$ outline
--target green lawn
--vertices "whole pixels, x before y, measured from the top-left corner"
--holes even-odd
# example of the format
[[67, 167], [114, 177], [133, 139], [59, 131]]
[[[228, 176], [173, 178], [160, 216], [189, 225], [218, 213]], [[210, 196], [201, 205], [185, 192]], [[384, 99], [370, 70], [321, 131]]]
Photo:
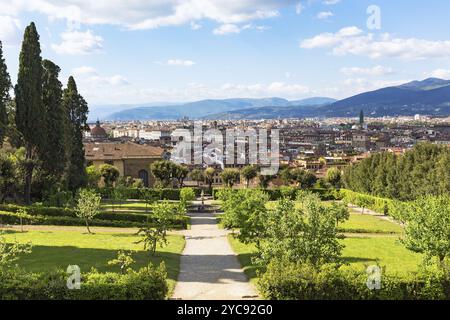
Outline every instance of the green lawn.
[[[342, 253], [342, 257], [347, 264], [344, 268], [355, 268], [363, 270], [369, 265], [378, 264], [385, 268], [386, 273], [404, 275], [410, 272], [417, 271], [422, 260], [422, 256], [407, 249], [400, 243], [398, 236], [392, 235], [384, 235], [355, 234], [357, 237], [348, 238], [341, 240], [345, 247]], [[228, 239], [242, 266], [248, 278], [252, 281], [256, 280], [257, 267], [251, 263], [251, 257], [255, 255], [256, 249], [253, 244], [247, 245], [242, 243], [229, 234]]]
[[131, 233], [98, 233], [89, 235], [81, 231], [65, 231], [59, 230], [43, 231], [13, 232], [9, 231], [2, 235], [9, 241], [16, 241], [20, 243], [31, 242], [33, 246], [32, 253], [22, 256], [18, 262], [25, 270], [38, 272], [58, 268], [66, 269], [68, 265], [78, 265], [84, 273], [94, 267], [103, 272], [107, 271], [118, 272], [119, 270], [117, 266], [112, 267], [107, 265], [108, 261], [116, 258], [118, 249], [135, 250], [133, 257], [137, 263], [133, 267], [137, 269], [146, 265], [151, 261], [157, 265], [164, 260], [168, 273], [170, 293], [173, 289], [179, 272], [179, 260], [185, 244], [184, 238], [175, 234], [168, 237], [169, 245], [163, 248], [159, 248], [155, 257], [150, 257], [148, 253], [143, 251], [143, 245], [134, 243], [141, 238]]
[[362, 236], [363, 237], [347, 238], [342, 241], [345, 246], [343, 253], [344, 260], [349, 263], [352, 268], [365, 268], [369, 265], [372, 265], [377, 263], [381, 266], [386, 268], [385, 271], [390, 274], [405, 274], [409, 272], [417, 271], [422, 259], [422, 255], [413, 252], [405, 248], [400, 242], [399, 238], [394, 236], [390, 237]]
[[375, 233], [398, 234], [403, 234], [403, 228], [399, 225], [390, 221], [384, 220], [379, 217], [368, 215], [355, 214], [351, 214], [349, 220], [339, 225], [339, 229], [343, 230], [344, 232], [359, 233]]

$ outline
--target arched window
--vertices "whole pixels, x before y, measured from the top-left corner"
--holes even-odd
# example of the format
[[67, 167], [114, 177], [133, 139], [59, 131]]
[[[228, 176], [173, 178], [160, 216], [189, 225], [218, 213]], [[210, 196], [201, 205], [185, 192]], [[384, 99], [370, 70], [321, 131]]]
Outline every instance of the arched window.
[[142, 180], [145, 187], [148, 187], [149, 185], [149, 179], [148, 172], [145, 170], [140, 170], [138, 174], [139, 175], [139, 179], [141, 179]]

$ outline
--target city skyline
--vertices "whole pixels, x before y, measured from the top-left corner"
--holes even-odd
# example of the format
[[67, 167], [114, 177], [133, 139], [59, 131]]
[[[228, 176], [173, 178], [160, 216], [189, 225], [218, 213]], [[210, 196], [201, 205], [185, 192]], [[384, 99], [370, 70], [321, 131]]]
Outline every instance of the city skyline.
[[[315, 96], [326, 96], [339, 99], [366, 91], [430, 77], [450, 78], [450, 42], [445, 32], [448, 28], [448, 22], [444, 17], [450, 6], [446, 1], [432, 1], [434, 6], [404, 1], [351, 1], [347, 0], [301, 1], [246, 1], [234, 2], [212, 1], [167, 1], [148, 4], [144, 1], [136, 1], [128, 5], [98, 1], [95, 5], [82, 1], [14, 1], [0, 0], [0, 38], [3, 43], [8, 69], [14, 83], [17, 77], [18, 57], [23, 30], [30, 21], [35, 21], [41, 37], [43, 57], [50, 59], [63, 68], [61, 79], [64, 83], [70, 74], [75, 76], [81, 92], [95, 111], [95, 106], [109, 104], [132, 104], [158, 102], [183, 102], [203, 99], [281, 97], [289, 99], [300, 99]], [[380, 29], [368, 29], [367, 21], [375, 11], [366, 11], [372, 4], [379, 7], [381, 20]]]

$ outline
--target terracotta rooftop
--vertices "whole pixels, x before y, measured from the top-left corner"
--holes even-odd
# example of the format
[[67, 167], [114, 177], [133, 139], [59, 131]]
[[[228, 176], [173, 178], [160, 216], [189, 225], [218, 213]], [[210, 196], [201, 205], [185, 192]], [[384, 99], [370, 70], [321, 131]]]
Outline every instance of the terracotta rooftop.
[[85, 155], [87, 160], [109, 160], [132, 159], [155, 158], [161, 158], [164, 152], [163, 148], [153, 147], [154, 146], [141, 145], [130, 142], [124, 143], [84, 143], [85, 151]]

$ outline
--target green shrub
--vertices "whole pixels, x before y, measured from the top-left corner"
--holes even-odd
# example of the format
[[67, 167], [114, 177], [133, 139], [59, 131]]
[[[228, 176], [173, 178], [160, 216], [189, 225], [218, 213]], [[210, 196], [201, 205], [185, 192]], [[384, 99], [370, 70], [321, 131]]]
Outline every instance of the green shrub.
[[350, 190], [345, 189], [341, 189], [339, 192], [342, 199], [347, 202], [355, 205], [369, 209], [381, 214], [390, 215], [394, 212], [394, 207], [395, 201], [390, 199], [382, 198], [355, 192]]
[[[115, 227], [124, 228], [141, 227], [146, 224], [147, 218], [151, 226], [152, 224], [152, 218], [144, 214], [138, 214], [106, 213], [102, 213], [90, 222], [90, 225], [100, 227]], [[56, 216], [32, 215], [32, 221], [25, 219], [25, 223], [28, 223], [36, 225], [46, 225], [69, 226], [86, 226], [83, 220], [79, 218], [70, 216]], [[13, 225], [20, 224], [20, 216], [14, 212], [10, 212], [0, 211], [0, 224], [9, 224]], [[184, 229], [187, 227], [190, 217], [182, 216], [177, 218], [172, 221], [172, 226], [177, 229]]]
[[0, 300], [162, 300], [166, 298], [168, 292], [167, 279], [167, 275], [164, 263], [157, 267], [150, 265], [137, 271], [130, 271], [125, 274], [109, 273], [100, 273], [94, 270], [81, 275], [81, 290], [68, 290], [66, 284], [67, 278], [67, 274], [62, 270], [45, 273], [28, 273], [22, 270], [16, 268], [0, 270]]
[[277, 300], [393, 300], [429, 300], [450, 299], [449, 291], [450, 283], [449, 277], [443, 273], [435, 272], [424, 272], [412, 274], [407, 277], [399, 277], [387, 275], [381, 275], [381, 289], [369, 290], [366, 284], [368, 276], [364, 271], [359, 271], [339, 268], [333, 265], [328, 265], [318, 270], [309, 265], [292, 263], [274, 258], [268, 266], [266, 271], [258, 281], [258, 287], [264, 299]]
[[[265, 192], [269, 197], [269, 201], [278, 201], [283, 197], [283, 193], [290, 198], [295, 199], [294, 191], [305, 190], [305, 189], [300, 189], [295, 187], [291, 187], [281, 186], [283, 187], [272, 189], [262, 189], [256, 188], [250, 190], [260, 190]], [[314, 188], [310, 189], [307, 189], [306, 190], [318, 195], [323, 201], [340, 200], [341, 198], [339, 191], [332, 189], [327, 189]], [[224, 188], [216, 188], [212, 190], [212, 195], [215, 200], [219, 200], [219, 192]], [[240, 189], [232, 189], [233, 192], [236, 192]]]

